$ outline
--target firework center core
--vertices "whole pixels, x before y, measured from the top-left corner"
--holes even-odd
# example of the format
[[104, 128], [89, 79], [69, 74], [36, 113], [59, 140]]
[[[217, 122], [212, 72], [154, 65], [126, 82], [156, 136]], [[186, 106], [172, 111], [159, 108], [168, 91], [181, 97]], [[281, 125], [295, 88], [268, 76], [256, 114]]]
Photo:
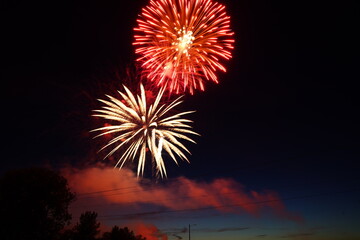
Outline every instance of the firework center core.
[[177, 43], [174, 44], [177, 46], [176, 49], [180, 53], [186, 54], [188, 57], [188, 49], [190, 49], [194, 39], [193, 33], [192, 31], [188, 31], [183, 28], [184, 29], [180, 30], [177, 32], [180, 37], [177, 38]]
[[157, 123], [155, 122], [153, 122], [149, 124], [148, 127], [149, 128], [156, 128], [157, 127]]

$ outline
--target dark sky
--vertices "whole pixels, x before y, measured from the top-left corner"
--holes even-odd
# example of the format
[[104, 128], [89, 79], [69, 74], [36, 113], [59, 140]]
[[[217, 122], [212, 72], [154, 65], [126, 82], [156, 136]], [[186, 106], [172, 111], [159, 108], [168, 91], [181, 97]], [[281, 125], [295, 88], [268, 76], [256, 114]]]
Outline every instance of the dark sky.
[[[355, 159], [359, 158], [359, 99], [356, 86], [357, 74], [355, 67], [355, 10], [350, 6], [308, 1], [282, 1], [275, 3], [268, 1], [224, 1], [232, 20], [232, 27], [235, 32], [236, 45], [232, 60], [226, 63], [228, 73], [219, 73], [220, 85], [209, 83], [205, 92], [198, 92], [193, 96], [187, 96], [184, 108], [198, 110], [194, 116], [196, 130], [202, 134], [198, 146], [194, 148], [195, 157], [213, 159], [208, 164], [217, 165], [217, 159], [223, 159], [221, 166], [225, 170], [231, 165], [241, 166], [263, 160], [288, 161], [295, 164], [301, 162], [307, 169], [309, 164], [320, 169], [327, 165], [354, 169]], [[8, 1], [3, 8], [2, 20], [3, 43], [1, 72], [4, 85], [4, 103], [5, 137], [6, 141], [5, 158], [11, 158], [9, 165], [36, 162], [86, 153], [88, 141], [86, 133], [92, 126], [89, 116], [92, 109], [98, 107], [95, 99], [119, 86], [127, 68], [133, 64], [135, 57], [131, 43], [137, 14], [147, 1], [107, 1], [103, 3], [98, 1], [53, 2], [23, 1]], [[205, 165], [194, 159], [194, 166], [200, 169]]]
[[[270, 188], [291, 196], [286, 189], [300, 189], [291, 193], [311, 194], [321, 192], [338, 192], [351, 190], [359, 186], [360, 132], [359, 96], [358, 91], [358, 59], [356, 34], [358, 27], [356, 23], [356, 8], [343, 2], [333, 3], [329, 1], [271, 1], [229, 0], [223, 1], [231, 18], [231, 26], [235, 33], [235, 48], [232, 59], [225, 63], [228, 73], [219, 73], [220, 84], [207, 83], [205, 92], [196, 92], [194, 96], [185, 96], [184, 110], [197, 110], [191, 117], [195, 122], [193, 128], [203, 136], [197, 138], [197, 145], [188, 144], [192, 152], [190, 165], [183, 163], [179, 167], [169, 165], [169, 175], [201, 179], [211, 179], [215, 177], [232, 177], [253, 188]], [[132, 44], [137, 15], [148, 2], [144, 0], [128, 1], [6, 1], [1, 8], [2, 61], [1, 70], [2, 88], [3, 148], [1, 173], [12, 168], [49, 164], [56, 167], [68, 162], [79, 166], [85, 162], [93, 163], [98, 160], [94, 154], [96, 145], [88, 131], [95, 127], [90, 111], [99, 107], [96, 99], [119, 88], [127, 67], [131, 66], [136, 58]], [[357, 200], [359, 209], [359, 192], [354, 192], [350, 197]]]

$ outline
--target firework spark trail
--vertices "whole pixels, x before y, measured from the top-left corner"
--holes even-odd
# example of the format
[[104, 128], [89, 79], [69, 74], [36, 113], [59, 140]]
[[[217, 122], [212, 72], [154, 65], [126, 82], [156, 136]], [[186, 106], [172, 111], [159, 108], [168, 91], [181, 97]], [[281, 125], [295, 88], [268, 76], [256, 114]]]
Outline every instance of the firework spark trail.
[[177, 164], [176, 155], [187, 162], [188, 160], [183, 151], [185, 151], [190, 154], [188, 150], [178, 139], [186, 140], [195, 143], [192, 139], [185, 135], [190, 134], [199, 135], [191, 129], [191, 125], [187, 125], [193, 121], [182, 118], [182, 116], [194, 112], [192, 111], [182, 112], [171, 115], [171, 110], [178, 105], [182, 103], [181, 96], [169, 104], [161, 104], [160, 102], [164, 92], [164, 88], [160, 89], [153, 104], [148, 103], [143, 85], [141, 83], [140, 88], [140, 95], [134, 95], [129, 89], [124, 86], [125, 92], [118, 91], [122, 98], [121, 100], [108, 95], [109, 100], [98, 99], [105, 105], [99, 110], [93, 110], [97, 113], [92, 116], [103, 118], [111, 121], [112, 125], [110, 125], [92, 130], [102, 132], [95, 137], [98, 137], [109, 134], [116, 134], [100, 151], [112, 146], [114, 147], [105, 157], [104, 159], [112, 155], [118, 150], [123, 149], [122, 155], [115, 166], [121, 168], [129, 160], [133, 161], [138, 157], [138, 165], [137, 172], [138, 176], [143, 175], [144, 171], [147, 149], [149, 150], [153, 163], [155, 163], [157, 173], [162, 177], [166, 176], [166, 171], [164, 161], [162, 155], [164, 149]]
[[204, 80], [209, 80], [217, 83], [218, 79], [215, 73], [217, 69], [226, 71], [225, 67], [219, 62], [219, 58], [230, 59], [234, 41], [230, 27], [230, 17], [226, 15], [225, 7], [219, 3], [208, 0], [151, 0], [149, 5], [143, 8], [138, 20], [138, 27], [134, 28], [137, 33], [133, 45], [137, 46], [135, 52], [141, 56], [136, 60], [141, 61], [149, 80], [156, 82], [158, 86], [167, 86], [167, 90], [172, 93], [180, 93], [189, 91], [192, 95], [195, 89], [199, 89], [204, 90]]

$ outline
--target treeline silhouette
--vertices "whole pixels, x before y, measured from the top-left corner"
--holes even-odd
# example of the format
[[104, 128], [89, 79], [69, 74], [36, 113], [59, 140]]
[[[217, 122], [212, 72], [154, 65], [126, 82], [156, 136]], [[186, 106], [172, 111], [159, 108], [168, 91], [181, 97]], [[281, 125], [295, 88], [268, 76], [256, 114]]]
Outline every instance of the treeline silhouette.
[[127, 227], [121, 228], [115, 226], [108, 232], [104, 232], [100, 237], [100, 222], [97, 221], [97, 213], [89, 211], [81, 214], [79, 221], [71, 228], [70, 227], [72, 217], [67, 208], [75, 198], [75, 193], [71, 192], [66, 179], [57, 172], [43, 168], [32, 168], [28, 169], [13, 170], [6, 173], [0, 177], [0, 238], [4, 240], [147, 240], [143, 236], [137, 235]]
[[120, 229], [118, 226], [114, 226], [110, 232], [106, 232], [102, 234], [102, 237], [97, 237], [100, 232], [100, 224], [97, 220], [97, 213], [89, 211], [81, 214], [79, 222], [71, 229], [64, 231], [61, 235], [61, 240], [120, 240], [147, 240], [140, 235], [135, 236], [134, 232], [126, 227]]

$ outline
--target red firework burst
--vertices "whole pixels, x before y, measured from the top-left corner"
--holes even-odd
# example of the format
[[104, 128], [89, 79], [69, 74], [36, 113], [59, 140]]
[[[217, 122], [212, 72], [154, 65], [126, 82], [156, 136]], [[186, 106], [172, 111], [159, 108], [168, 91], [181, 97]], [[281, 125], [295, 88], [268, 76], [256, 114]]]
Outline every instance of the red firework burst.
[[232, 58], [230, 50], [233, 49], [234, 40], [232, 31], [230, 28], [230, 17], [226, 15], [225, 6], [210, 0], [151, 0], [149, 5], [143, 8], [138, 20], [138, 27], [134, 28], [136, 32], [134, 45], [136, 46], [135, 52], [140, 55], [137, 60], [141, 62], [148, 79], [155, 82], [159, 86], [166, 86], [169, 93], [180, 93], [188, 91], [193, 95], [194, 89], [199, 89], [204, 90], [204, 81], [208, 80], [219, 83], [215, 72], [219, 69], [225, 72], [225, 67], [219, 62], [219, 58], [228, 59]]

